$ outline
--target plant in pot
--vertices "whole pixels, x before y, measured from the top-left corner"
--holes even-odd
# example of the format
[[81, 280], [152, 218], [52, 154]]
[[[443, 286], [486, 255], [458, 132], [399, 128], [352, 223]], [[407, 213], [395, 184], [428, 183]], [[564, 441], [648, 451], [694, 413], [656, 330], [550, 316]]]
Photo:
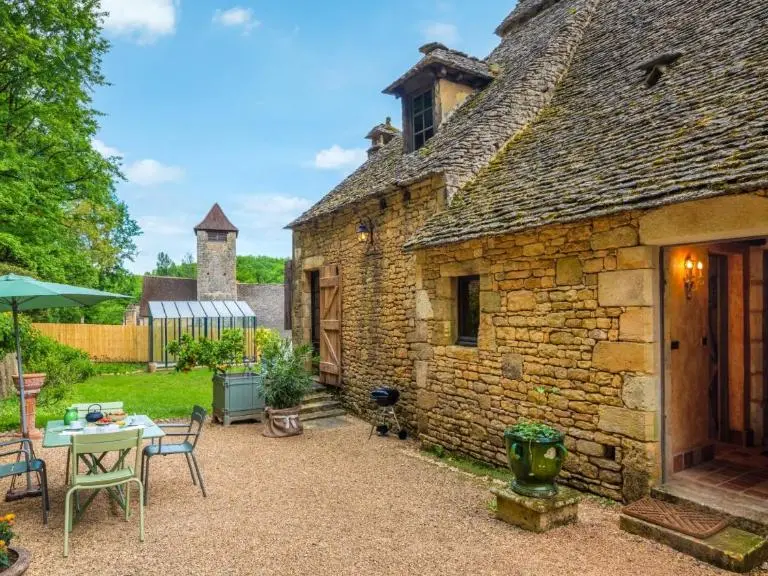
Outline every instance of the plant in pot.
[[15, 546], [11, 546], [11, 542], [15, 535], [13, 529], [15, 518], [15, 514], [8, 514], [0, 518], [0, 573], [4, 576], [17, 576], [25, 573], [29, 567], [31, 559], [31, 555], [26, 549]]
[[560, 431], [544, 423], [521, 420], [515, 425], [506, 429], [504, 435], [507, 451], [509, 465], [515, 477], [511, 483], [512, 490], [521, 495], [538, 498], [551, 498], [559, 493], [555, 481], [561, 470], [567, 451], [563, 443], [564, 436]]
[[264, 435], [270, 437], [283, 437], [299, 435], [304, 431], [299, 417], [300, 405], [305, 395], [311, 390], [313, 381], [312, 374], [307, 368], [307, 360], [311, 358], [312, 350], [310, 346], [295, 347], [289, 339], [279, 339], [267, 343], [262, 354], [261, 372], [265, 398], [267, 419], [265, 423]]
[[195, 340], [189, 335], [183, 335], [179, 340], [168, 345], [168, 352], [176, 357], [176, 371], [188, 371], [199, 365], [205, 366], [213, 372], [213, 418], [221, 422], [226, 426], [238, 420], [247, 420], [260, 419], [264, 412], [264, 399], [260, 384], [261, 376], [250, 371], [233, 370], [244, 357], [244, 335], [242, 330], [222, 330], [220, 340], [205, 339]]

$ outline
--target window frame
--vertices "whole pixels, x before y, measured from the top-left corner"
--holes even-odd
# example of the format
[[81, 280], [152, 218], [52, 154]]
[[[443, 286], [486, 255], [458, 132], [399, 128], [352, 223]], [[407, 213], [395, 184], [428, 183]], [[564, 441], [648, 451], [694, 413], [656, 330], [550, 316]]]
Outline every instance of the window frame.
[[207, 231], [207, 240], [210, 242], [227, 242], [228, 238], [228, 232], [222, 231]]
[[[480, 323], [480, 292], [479, 287], [480, 279], [480, 275], [470, 275], [466, 276], [457, 277], [456, 282], [457, 319], [456, 328], [457, 337], [456, 344], [461, 346], [474, 347], [478, 347], [478, 342]], [[476, 299], [477, 297], [476, 307], [477, 313], [476, 326], [470, 326], [471, 318], [471, 311], [472, 303], [470, 302], [471, 294], [470, 286], [473, 282], [477, 282]]]
[[[435, 109], [434, 92], [433, 86], [412, 96], [410, 100], [410, 106], [411, 140], [412, 150], [415, 151], [421, 148], [434, 136], [435, 130], [435, 122], [434, 113]], [[417, 111], [416, 104], [418, 99], [422, 99], [429, 94], [429, 107], [422, 105], [421, 109]], [[416, 130], [416, 121], [417, 117], [421, 117], [422, 121], [422, 126], [421, 130]], [[417, 138], [422, 137], [421, 145], [417, 144]]]

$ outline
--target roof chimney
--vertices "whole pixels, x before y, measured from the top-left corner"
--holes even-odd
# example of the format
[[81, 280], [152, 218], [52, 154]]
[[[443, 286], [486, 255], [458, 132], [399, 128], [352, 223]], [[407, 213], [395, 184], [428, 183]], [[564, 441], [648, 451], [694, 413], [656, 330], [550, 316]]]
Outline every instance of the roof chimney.
[[400, 134], [400, 130], [395, 127], [391, 124], [391, 117], [387, 117], [385, 123], [376, 125], [366, 136], [366, 138], [371, 140], [371, 145], [368, 151], [368, 157], [371, 158], [376, 155], [381, 148], [389, 143], [392, 139]]

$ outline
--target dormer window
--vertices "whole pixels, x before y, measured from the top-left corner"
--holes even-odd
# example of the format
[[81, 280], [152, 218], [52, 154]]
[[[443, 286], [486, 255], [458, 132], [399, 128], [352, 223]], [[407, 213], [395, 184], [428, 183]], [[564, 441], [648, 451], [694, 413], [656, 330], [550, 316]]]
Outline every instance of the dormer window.
[[459, 51], [452, 50], [439, 43], [430, 43], [420, 48], [423, 58], [404, 75], [384, 90], [384, 93], [402, 98], [404, 147], [406, 154], [420, 149], [436, 134], [440, 127], [465, 100], [492, 81], [495, 74], [486, 61], [475, 59]]
[[434, 134], [434, 116], [433, 93], [432, 88], [414, 97], [412, 103], [413, 116], [412, 120], [413, 132], [413, 150], [419, 150]]

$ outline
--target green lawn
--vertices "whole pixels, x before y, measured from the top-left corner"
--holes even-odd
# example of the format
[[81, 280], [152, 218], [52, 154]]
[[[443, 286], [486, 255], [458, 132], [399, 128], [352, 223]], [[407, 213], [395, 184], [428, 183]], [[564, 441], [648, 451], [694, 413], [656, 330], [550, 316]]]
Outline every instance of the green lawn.
[[[82, 383], [74, 385], [72, 396], [65, 401], [55, 404], [38, 406], [37, 426], [42, 429], [50, 419], [62, 419], [67, 406], [72, 403], [123, 401], [125, 412], [130, 413], [146, 414], [153, 418], [183, 418], [189, 416], [194, 405], [198, 404], [209, 410], [212, 403], [212, 374], [207, 370], [197, 370], [187, 373], [165, 372], [116, 375], [101, 375], [93, 377]], [[0, 431], [19, 429], [19, 405], [17, 397], [0, 401]]]

